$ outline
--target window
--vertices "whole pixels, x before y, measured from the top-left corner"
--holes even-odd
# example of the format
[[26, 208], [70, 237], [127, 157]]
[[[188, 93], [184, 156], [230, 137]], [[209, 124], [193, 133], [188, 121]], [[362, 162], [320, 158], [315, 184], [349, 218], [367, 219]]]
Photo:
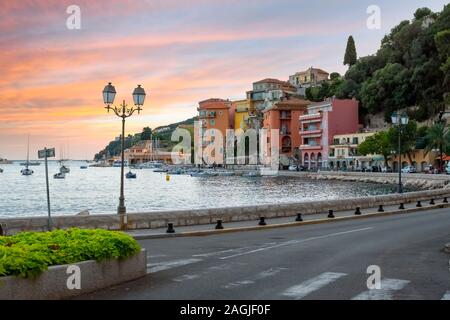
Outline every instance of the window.
[[336, 138], [333, 140], [333, 144], [335, 145], [339, 145], [339, 140], [340, 139]]
[[218, 113], [220, 117], [222, 115], [222, 111], [220, 111]]
[[354, 137], [353, 140], [353, 144], [358, 144], [359, 142], [359, 141], [358, 137]]
[[200, 117], [204, 117], [206, 114], [207, 113], [203, 110], [201, 110], [200, 112], [199, 110], [199, 115]]
[[211, 119], [210, 121], [210, 125], [214, 126], [215, 124], [215, 119]]

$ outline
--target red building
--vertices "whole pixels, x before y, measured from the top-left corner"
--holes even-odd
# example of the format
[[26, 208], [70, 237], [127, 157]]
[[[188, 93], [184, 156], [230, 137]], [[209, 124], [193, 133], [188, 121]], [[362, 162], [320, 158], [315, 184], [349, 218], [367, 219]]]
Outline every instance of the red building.
[[329, 168], [328, 160], [330, 152], [330, 146], [333, 142], [333, 135], [355, 133], [359, 130], [358, 101], [353, 99], [347, 99], [343, 100], [339, 99], [329, 99], [329, 100], [309, 105], [306, 114], [299, 117], [301, 143], [300, 148], [303, 165], [309, 168]]
[[279, 143], [280, 149], [280, 157], [283, 157], [287, 160], [291, 160], [298, 151], [301, 142], [298, 118], [306, 113], [308, 104], [310, 104], [310, 101], [292, 98], [290, 99], [283, 99], [263, 111], [264, 116], [263, 127], [268, 130], [270, 136], [270, 130], [274, 129], [279, 130], [280, 139]]

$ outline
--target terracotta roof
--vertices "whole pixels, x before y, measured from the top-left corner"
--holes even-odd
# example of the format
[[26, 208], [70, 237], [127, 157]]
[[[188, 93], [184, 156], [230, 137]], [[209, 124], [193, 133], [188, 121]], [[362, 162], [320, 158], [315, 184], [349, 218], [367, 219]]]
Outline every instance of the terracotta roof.
[[297, 72], [296, 75], [301, 74], [307, 73], [308, 72], [312, 69], [312, 70], [316, 70], [319, 73], [321, 73], [329, 75], [329, 73], [328, 72], [323, 70], [324, 69], [315, 68], [310, 68], [304, 71]]
[[269, 78], [268, 78], [255, 82], [254, 83], [254, 84], [267, 83], [273, 83], [284, 84], [288, 84], [288, 82], [279, 80], [280, 79]]

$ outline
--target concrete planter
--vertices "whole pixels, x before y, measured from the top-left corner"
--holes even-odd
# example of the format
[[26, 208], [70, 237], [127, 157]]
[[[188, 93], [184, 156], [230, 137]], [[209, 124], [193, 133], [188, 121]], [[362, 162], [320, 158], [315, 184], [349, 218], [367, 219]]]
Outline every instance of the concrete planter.
[[116, 259], [111, 259], [100, 262], [90, 260], [74, 264], [80, 268], [80, 275], [81, 289], [68, 289], [67, 283], [70, 276], [73, 275], [73, 271], [68, 273], [69, 265], [52, 266], [47, 270], [34, 279], [14, 276], [0, 277], [0, 300], [20, 300], [53, 299], [64, 299], [91, 292], [105, 288], [142, 277], [146, 275], [146, 252], [144, 249], [135, 255], [122, 260]]

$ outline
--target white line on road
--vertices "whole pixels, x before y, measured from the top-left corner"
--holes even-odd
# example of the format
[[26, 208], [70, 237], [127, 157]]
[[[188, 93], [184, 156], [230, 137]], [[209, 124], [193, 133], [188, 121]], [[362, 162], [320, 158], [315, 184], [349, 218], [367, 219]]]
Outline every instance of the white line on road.
[[365, 291], [356, 296], [351, 299], [353, 300], [392, 300], [394, 291], [402, 290], [410, 281], [406, 280], [394, 279], [383, 279], [381, 282], [381, 289], [373, 289]]
[[187, 275], [183, 275], [179, 277], [173, 279], [173, 281], [178, 282], [182, 282], [188, 280], [192, 280], [200, 277], [200, 275], [194, 274], [195, 275], [185, 274]]
[[450, 290], [448, 290], [444, 295], [441, 300], [450, 300]]
[[202, 259], [182, 259], [180, 260], [169, 261], [152, 264], [147, 265], [149, 273], [153, 273], [178, 267], [198, 262], [202, 261]]
[[309, 294], [333, 282], [342, 277], [348, 275], [344, 273], [325, 272], [318, 276], [308, 280], [298, 285], [289, 288], [281, 294], [284, 296], [290, 297], [298, 300], [303, 298]]
[[234, 282], [232, 282], [224, 286], [223, 287], [223, 288], [228, 289], [239, 287], [243, 285], [247, 285], [254, 284], [256, 281], [264, 279], [273, 276], [277, 275], [279, 273], [284, 270], [287, 270], [287, 268], [278, 267], [274, 267], [264, 271], [254, 276], [247, 280], [243, 280]]
[[[236, 252], [242, 252], [243, 250], [251, 248], [250, 246], [245, 246], [247, 247], [242, 247], [230, 249], [219, 251], [212, 252], [193, 255], [191, 256], [194, 257], [208, 257], [218, 255], [225, 253]], [[269, 246], [276, 244], [276, 242], [272, 242], [268, 243], [265, 243], [258, 246], [258, 247], [262, 247]]]
[[366, 227], [368, 228], [357, 229], [346, 231], [319, 236], [304, 239], [298, 240], [292, 240], [284, 242], [271, 246], [264, 247], [249, 251], [235, 254], [229, 256], [219, 258], [221, 259], [228, 259], [233, 258], [239, 256], [250, 254], [267, 250], [284, 246], [301, 243], [309, 241], [327, 238], [346, 234], [363, 231], [369, 230], [375, 228], [373, 227]]

